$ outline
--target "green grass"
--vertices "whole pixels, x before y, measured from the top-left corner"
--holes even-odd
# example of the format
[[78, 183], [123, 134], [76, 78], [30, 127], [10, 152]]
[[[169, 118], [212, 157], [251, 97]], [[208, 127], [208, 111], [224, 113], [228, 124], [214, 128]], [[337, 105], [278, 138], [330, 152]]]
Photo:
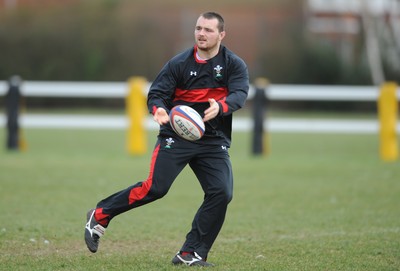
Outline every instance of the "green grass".
[[[229, 208], [225, 224], [209, 256], [209, 260], [217, 265], [214, 270], [400, 270], [400, 162], [382, 162], [378, 155], [378, 139], [376, 135], [271, 134], [269, 155], [261, 157], [252, 157], [250, 153], [250, 134], [236, 132], [231, 153], [235, 176], [234, 198]], [[0, 270], [183, 270], [187, 268], [171, 266], [170, 260], [181, 246], [194, 214], [202, 200], [201, 188], [190, 170], [185, 170], [178, 178], [167, 196], [163, 199], [121, 215], [113, 220], [96, 254], [89, 253], [83, 241], [83, 229], [86, 211], [106, 196], [145, 178], [148, 173], [149, 155], [134, 157], [125, 153], [125, 133], [121, 131], [73, 130], [40, 130], [30, 129], [24, 132], [29, 145], [28, 152], [9, 152], [4, 149], [0, 150]], [[5, 132], [3, 128], [0, 132], [0, 143], [5, 142]], [[148, 144], [150, 151], [155, 140], [151, 133]]]

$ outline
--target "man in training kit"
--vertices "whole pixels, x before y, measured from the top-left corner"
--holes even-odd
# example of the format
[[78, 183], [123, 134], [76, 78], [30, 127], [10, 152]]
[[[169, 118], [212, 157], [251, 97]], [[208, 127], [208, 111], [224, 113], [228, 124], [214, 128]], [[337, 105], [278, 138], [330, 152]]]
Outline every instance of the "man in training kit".
[[[195, 26], [195, 46], [174, 57], [164, 66], [150, 87], [147, 102], [148, 108], [154, 119], [161, 126], [152, 155], [149, 175], [146, 180], [137, 183], [100, 201], [95, 208], [87, 212], [87, 223], [85, 229], [85, 239], [88, 249], [94, 253], [98, 250], [99, 238], [103, 235], [111, 220], [117, 215], [161, 198], [165, 195], [180, 172], [188, 163], [196, 176], [204, 192], [204, 200], [194, 217], [191, 228], [182, 247], [172, 260], [173, 264], [213, 266], [205, 260], [223, 224], [228, 204], [232, 200], [233, 184], [232, 168], [228, 151], [231, 142], [232, 120], [232, 113], [244, 106], [249, 87], [249, 78], [246, 63], [220, 43], [225, 36], [223, 17], [214, 12], [207, 12], [200, 15]], [[196, 110], [203, 118], [206, 127], [204, 136], [196, 141], [188, 141], [179, 137], [170, 126], [168, 113], [175, 105], [187, 105]]]

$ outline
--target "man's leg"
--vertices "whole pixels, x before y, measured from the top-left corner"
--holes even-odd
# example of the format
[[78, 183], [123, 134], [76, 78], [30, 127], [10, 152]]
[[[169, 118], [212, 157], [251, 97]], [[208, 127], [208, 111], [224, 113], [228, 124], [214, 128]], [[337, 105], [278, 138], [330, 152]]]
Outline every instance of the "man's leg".
[[187, 158], [177, 155], [177, 152], [165, 147], [167, 146], [165, 139], [160, 139], [153, 152], [149, 175], [147, 179], [143, 182], [139, 182], [106, 198], [97, 204], [95, 217], [98, 222], [107, 226], [109, 221], [114, 217], [122, 213], [161, 198], [166, 195], [175, 179], [188, 162]]
[[208, 152], [203, 149], [203, 153], [191, 161], [190, 165], [199, 180], [205, 194], [204, 200], [197, 212], [192, 223], [192, 228], [186, 237], [186, 241], [182, 247], [181, 251], [198, 253], [205, 260], [209, 252], [223, 225], [228, 204], [232, 200], [233, 184], [232, 167], [227, 150], [223, 149], [219, 146], [213, 148]]
[[[154, 201], [164, 196], [168, 191], [176, 177], [180, 173], [187, 163], [189, 158], [184, 155], [180, 155], [179, 151], [171, 150], [169, 144], [170, 144], [165, 138], [160, 138], [157, 143], [152, 156], [149, 177], [143, 182], [139, 182], [104, 199], [98, 203], [96, 209], [89, 211], [87, 218], [87, 222], [85, 230], [85, 241], [90, 251], [97, 252], [99, 238], [104, 234], [105, 229], [113, 218], [118, 215], [129, 210]], [[100, 231], [97, 230], [99, 227]]]

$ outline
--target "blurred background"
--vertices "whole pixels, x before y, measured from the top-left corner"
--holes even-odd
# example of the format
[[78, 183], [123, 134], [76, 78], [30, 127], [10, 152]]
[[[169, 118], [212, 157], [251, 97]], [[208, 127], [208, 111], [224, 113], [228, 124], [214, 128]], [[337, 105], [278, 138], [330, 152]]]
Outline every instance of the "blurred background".
[[[164, 63], [172, 56], [193, 44], [193, 32], [195, 21], [201, 12], [212, 10], [222, 13], [226, 21], [227, 35], [224, 43], [248, 63], [251, 77], [265, 76], [273, 83], [308, 84], [347, 84], [367, 85], [380, 82], [373, 79], [372, 72], [381, 73], [380, 80], [400, 80], [400, 1], [396, 0], [252, 0], [230, 0], [191, 2], [180, 0], [150, 1], [103, 0], [0, 0], [0, 80], [5, 80], [15, 73], [27, 80], [118, 81], [123, 81], [133, 75], [144, 76], [150, 80], [154, 78]], [[381, 63], [370, 64], [369, 53]]]

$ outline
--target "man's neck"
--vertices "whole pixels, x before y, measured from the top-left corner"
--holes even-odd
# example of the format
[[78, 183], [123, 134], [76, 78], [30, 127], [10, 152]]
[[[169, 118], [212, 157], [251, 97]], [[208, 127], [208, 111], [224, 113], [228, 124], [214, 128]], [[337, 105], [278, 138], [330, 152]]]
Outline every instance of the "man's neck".
[[202, 50], [199, 48], [197, 48], [197, 54], [199, 58], [203, 60], [207, 60], [212, 58], [216, 56], [218, 54], [220, 46], [216, 46], [218, 47], [211, 49], [213, 50]]

